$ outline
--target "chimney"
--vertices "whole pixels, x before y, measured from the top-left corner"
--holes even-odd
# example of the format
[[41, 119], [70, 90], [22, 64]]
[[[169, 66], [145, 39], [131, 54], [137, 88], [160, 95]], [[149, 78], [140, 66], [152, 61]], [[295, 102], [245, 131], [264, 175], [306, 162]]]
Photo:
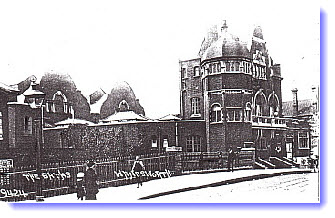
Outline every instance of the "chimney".
[[299, 89], [296, 88], [292, 89], [293, 99], [293, 116], [297, 116], [298, 114], [298, 101], [297, 94], [298, 90]]

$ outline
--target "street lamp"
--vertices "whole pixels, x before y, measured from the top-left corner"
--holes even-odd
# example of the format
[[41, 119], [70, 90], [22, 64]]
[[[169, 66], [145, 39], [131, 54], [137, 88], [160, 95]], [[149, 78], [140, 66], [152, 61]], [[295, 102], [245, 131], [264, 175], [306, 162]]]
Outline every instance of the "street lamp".
[[42, 145], [44, 141], [43, 134], [43, 106], [45, 95], [44, 93], [36, 89], [36, 85], [35, 80], [33, 80], [30, 87], [24, 94], [25, 96], [28, 100], [30, 107], [34, 109], [40, 109], [40, 115], [41, 116], [36, 119], [34, 119], [34, 125], [36, 141], [36, 172], [38, 175], [40, 179], [36, 179], [36, 196], [35, 198], [37, 202], [45, 201], [42, 199], [44, 198], [42, 188], [41, 164], [41, 151]]

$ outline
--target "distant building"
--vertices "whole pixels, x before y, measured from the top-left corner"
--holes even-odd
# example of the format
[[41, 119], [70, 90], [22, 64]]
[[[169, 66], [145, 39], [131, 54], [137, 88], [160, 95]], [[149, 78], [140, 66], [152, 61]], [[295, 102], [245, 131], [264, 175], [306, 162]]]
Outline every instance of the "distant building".
[[298, 100], [298, 92], [297, 88], [292, 90], [293, 97], [292, 101], [283, 102], [283, 115], [288, 121], [288, 129], [286, 133], [286, 141], [287, 145], [291, 145], [293, 148], [293, 156], [301, 160], [301, 158], [307, 157], [310, 155], [319, 155], [319, 130], [320, 126], [319, 123], [319, 119], [318, 98], [310, 99]]

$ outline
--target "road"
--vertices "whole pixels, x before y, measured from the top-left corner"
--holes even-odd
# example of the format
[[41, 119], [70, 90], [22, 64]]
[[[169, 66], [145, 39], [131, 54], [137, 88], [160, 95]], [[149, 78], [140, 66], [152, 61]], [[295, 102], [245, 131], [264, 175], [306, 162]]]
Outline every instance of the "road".
[[[280, 202], [291, 203], [295, 202], [300, 203], [316, 203], [319, 201], [318, 194], [318, 173], [309, 173], [311, 170], [297, 169], [268, 169], [264, 170], [240, 170], [232, 172], [223, 172], [199, 174], [193, 174], [153, 180], [143, 183], [143, 187], [137, 188], [136, 184], [114, 187], [100, 189], [96, 203], [190, 203], [194, 202], [201, 203], [211, 202], [220, 203], [248, 203], [252, 202], [263, 203], [278, 203]], [[51, 203], [62, 202], [67, 203], [78, 202], [91, 202], [89, 201], [78, 201], [75, 193], [66, 195], [45, 198], [44, 203]]]
[[308, 173], [306, 174], [293, 174], [273, 177], [269, 178], [226, 185], [215, 187], [211, 187], [162, 196], [153, 199], [149, 199], [148, 201], [161, 202], [198, 202], [237, 203], [250, 203], [254, 202], [261, 203], [315, 203], [319, 202], [319, 186], [318, 173]]

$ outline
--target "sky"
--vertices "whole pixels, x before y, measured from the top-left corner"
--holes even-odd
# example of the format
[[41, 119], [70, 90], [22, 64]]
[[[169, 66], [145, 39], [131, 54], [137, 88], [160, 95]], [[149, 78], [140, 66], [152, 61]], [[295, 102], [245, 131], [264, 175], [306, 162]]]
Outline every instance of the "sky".
[[291, 89], [298, 88], [298, 99], [311, 98], [311, 86], [319, 84], [319, 19], [320, 7], [317, 1], [258, 1], [178, 0], [162, 1], [146, 0], [104, 1], [100, 0], [90, 1], [62, 1], [33, 1], [0, 1], [0, 82], [10, 85], [18, 83], [31, 75], [40, 77], [46, 72], [67, 73], [72, 77], [77, 87], [84, 95], [88, 95], [101, 87], [108, 92], [117, 81], [128, 81], [149, 118], [158, 118], [171, 113], [179, 113], [179, 61], [196, 58], [207, 29], [216, 24], [220, 25], [226, 19], [229, 32], [240, 37], [241, 41], [250, 42], [254, 25], [260, 25], [270, 54], [274, 61], [281, 64], [283, 81], [282, 86], [283, 101], [288, 101], [292, 99]]

